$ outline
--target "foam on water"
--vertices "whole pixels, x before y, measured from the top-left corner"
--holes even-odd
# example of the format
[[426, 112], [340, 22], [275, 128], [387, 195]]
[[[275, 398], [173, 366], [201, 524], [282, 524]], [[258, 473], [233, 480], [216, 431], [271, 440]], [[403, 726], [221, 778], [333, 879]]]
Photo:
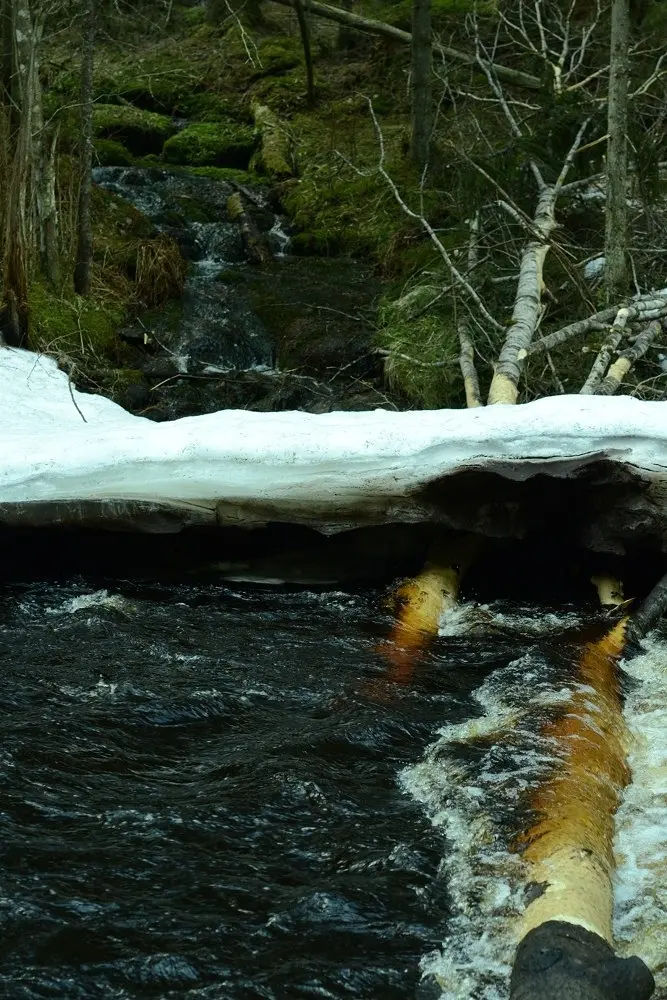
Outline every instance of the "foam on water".
[[626, 699], [625, 714], [630, 733], [629, 761], [633, 779], [627, 789], [617, 815], [615, 847], [618, 865], [615, 892], [614, 928], [619, 952], [641, 956], [653, 972], [659, 989], [667, 987], [667, 636], [664, 630], [653, 632], [644, 643], [645, 653], [623, 664], [625, 670], [635, 682]]
[[94, 592], [66, 599], [59, 608], [46, 608], [47, 614], [72, 614], [78, 611], [85, 610], [95, 607], [101, 607], [112, 608], [127, 613], [136, 610], [135, 606], [120, 594], [111, 594], [106, 590], [99, 590]]
[[[526, 793], [540, 784], [557, 760], [558, 748], [542, 732], [545, 720], [573, 694], [570, 679], [562, 676], [563, 660], [555, 662], [537, 646], [489, 676], [473, 695], [481, 713], [467, 722], [445, 726], [420, 763], [401, 772], [403, 789], [424, 806], [434, 825], [442, 830], [447, 841], [441, 868], [450, 893], [452, 915], [441, 950], [425, 956], [421, 961], [422, 976], [435, 979], [449, 1000], [506, 1000], [518, 917], [524, 909], [526, 879], [519, 853], [512, 850], [512, 840], [525, 824]], [[443, 635], [464, 633], [472, 611], [462, 608], [448, 614], [440, 627]], [[541, 639], [552, 628], [572, 625], [570, 614], [556, 615], [547, 623], [541, 618]], [[525, 635], [531, 622], [520, 615], [521, 630]]]

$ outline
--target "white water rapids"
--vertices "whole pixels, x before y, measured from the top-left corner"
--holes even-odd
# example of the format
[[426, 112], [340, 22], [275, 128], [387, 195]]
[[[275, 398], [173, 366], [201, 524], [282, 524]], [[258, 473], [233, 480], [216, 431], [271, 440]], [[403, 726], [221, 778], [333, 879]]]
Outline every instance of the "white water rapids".
[[[526, 879], [519, 854], [512, 850], [512, 840], [527, 824], [521, 803], [558, 761], [558, 748], [541, 733], [544, 721], [570, 696], [576, 682], [567, 676], [573, 647], [559, 641], [559, 634], [585, 622], [573, 608], [537, 615], [534, 608], [505, 610], [493, 605], [485, 609], [459, 608], [443, 617], [440, 635], [468, 635], [495, 629], [536, 635], [536, 646], [522, 657], [491, 673], [473, 695], [481, 713], [467, 722], [443, 726], [418, 765], [405, 769], [400, 776], [403, 789], [421, 804], [447, 841], [442, 866], [450, 890], [452, 911], [442, 948], [423, 957], [421, 964], [423, 978], [436, 981], [447, 1000], [507, 1000], [517, 924], [526, 902]], [[625, 702], [625, 715], [630, 735], [629, 761], [634, 776], [617, 815], [616, 851], [618, 866], [615, 889], [615, 935], [618, 954], [641, 956], [654, 973], [658, 990], [667, 986], [667, 756], [667, 636], [655, 631], [646, 641], [644, 654], [621, 664], [631, 680]]]

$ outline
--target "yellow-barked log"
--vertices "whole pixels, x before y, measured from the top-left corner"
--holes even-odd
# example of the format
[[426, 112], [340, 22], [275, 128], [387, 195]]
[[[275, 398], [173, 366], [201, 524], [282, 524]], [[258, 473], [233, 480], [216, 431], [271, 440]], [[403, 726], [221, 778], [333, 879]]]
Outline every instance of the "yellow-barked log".
[[397, 620], [387, 640], [380, 645], [379, 650], [388, 661], [391, 668], [389, 679], [398, 683], [407, 683], [412, 676], [416, 662], [430, 640], [437, 635], [442, 614], [457, 605], [461, 577], [473, 559], [478, 546], [478, 540], [473, 537], [437, 542], [431, 546], [428, 561], [420, 574], [402, 583], [393, 594], [394, 603], [397, 609]]
[[625, 617], [600, 639], [585, 646], [580, 659], [576, 687], [562, 716], [545, 728], [544, 734], [553, 740], [562, 759], [557, 773], [533, 794], [531, 805], [539, 819], [520, 839], [528, 880], [534, 896], [524, 912], [517, 937], [521, 939], [533, 929], [548, 921], [562, 921], [583, 927], [612, 943], [614, 815], [618, 807], [622, 790], [630, 778], [626, 757], [627, 734], [622, 712], [617, 663], [624, 646], [627, 621]]

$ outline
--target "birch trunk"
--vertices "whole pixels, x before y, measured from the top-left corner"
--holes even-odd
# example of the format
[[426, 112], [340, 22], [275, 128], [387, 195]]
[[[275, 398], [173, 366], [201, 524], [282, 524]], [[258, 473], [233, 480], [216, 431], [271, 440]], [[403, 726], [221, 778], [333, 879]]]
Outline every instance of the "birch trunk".
[[542, 311], [543, 266], [549, 247], [549, 238], [555, 226], [555, 205], [557, 190], [553, 185], [546, 185], [540, 193], [534, 219], [535, 237], [529, 241], [524, 250], [521, 259], [517, 292], [510, 326], [497, 363], [489, 391], [488, 404], [515, 404], [518, 396], [518, 384], [527, 350], [537, 329]]
[[412, 66], [411, 97], [412, 101], [411, 124], [411, 156], [419, 170], [423, 171], [428, 161], [432, 124], [432, 55], [431, 0], [413, 0], [411, 56]]
[[608, 103], [608, 118], [607, 173], [605, 252], [605, 283], [608, 302], [619, 298], [627, 286], [627, 262], [626, 258], [628, 215], [627, 194], [627, 148], [629, 59], [628, 55], [630, 26], [629, 11], [629, 0], [612, 0], [610, 68]]
[[90, 295], [93, 247], [91, 212], [93, 134], [93, 80], [96, 8], [94, 0], [85, 0], [82, 45], [81, 84], [81, 125], [80, 148], [81, 181], [79, 198], [77, 256], [74, 274], [74, 288], [78, 295]]
[[463, 377], [467, 408], [474, 408], [482, 405], [479, 383], [474, 358], [474, 346], [468, 329], [465, 323], [460, 323], [458, 329], [460, 348], [459, 361], [461, 372]]

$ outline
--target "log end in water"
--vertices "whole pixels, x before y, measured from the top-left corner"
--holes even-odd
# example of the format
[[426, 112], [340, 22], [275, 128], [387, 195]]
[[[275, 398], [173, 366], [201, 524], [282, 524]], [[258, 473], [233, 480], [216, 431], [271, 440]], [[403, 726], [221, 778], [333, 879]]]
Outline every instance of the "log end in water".
[[642, 960], [637, 957], [619, 958], [604, 939], [580, 926], [560, 921], [550, 921], [535, 928], [522, 940], [517, 952], [511, 980], [510, 1000], [648, 1000], [655, 988], [653, 976]]

